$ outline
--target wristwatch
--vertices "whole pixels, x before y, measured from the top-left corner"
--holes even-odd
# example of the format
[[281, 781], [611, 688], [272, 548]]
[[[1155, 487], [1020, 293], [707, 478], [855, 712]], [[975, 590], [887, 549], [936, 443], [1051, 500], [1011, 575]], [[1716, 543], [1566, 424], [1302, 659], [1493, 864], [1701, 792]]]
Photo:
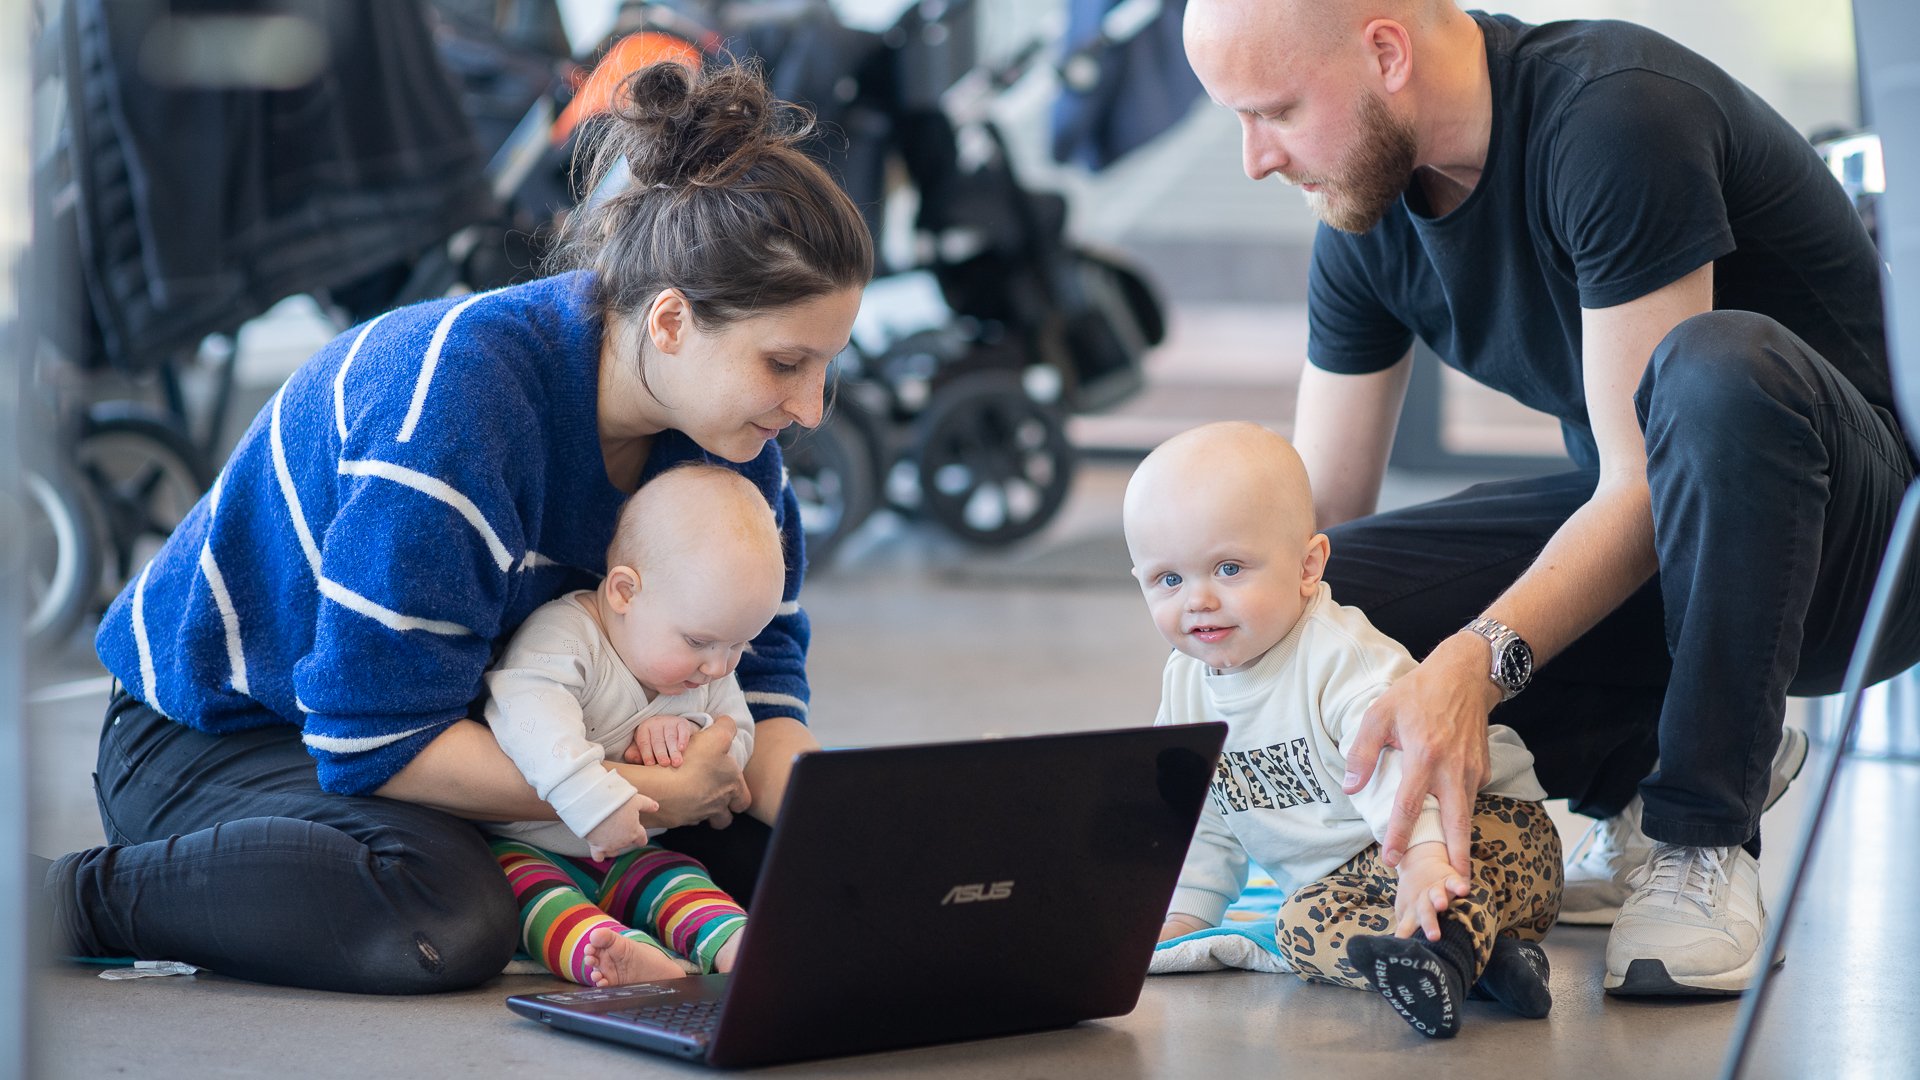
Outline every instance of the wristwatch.
[[1514, 630], [1491, 618], [1481, 617], [1467, 624], [1466, 629], [1486, 639], [1492, 647], [1491, 680], [1502, 689], [1503, 701], [1510, 700], [1526, 688], [1531, 678], [1533, 667], [1533, 657], [1530, 647]]

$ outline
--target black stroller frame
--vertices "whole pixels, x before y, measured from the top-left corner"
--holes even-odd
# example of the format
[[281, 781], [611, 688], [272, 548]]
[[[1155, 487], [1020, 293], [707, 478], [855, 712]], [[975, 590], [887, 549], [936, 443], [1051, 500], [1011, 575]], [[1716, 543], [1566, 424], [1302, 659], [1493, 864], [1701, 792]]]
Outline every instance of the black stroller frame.
[[[1004, 135], [988, 114], [993, 98], [1024, 77], [1049, 46], [1033, 41], [992, 69], [961, 59], [971, 48], [972, 2], [913, 4], [883, 35], [866, 35], [867, 55], [841, 69], [857, 71], [857, 94], [837, 111], [848, 141], [842, 153], [825, 155], [880, 235], [887, 163], [896, 161], [919, 196], [914, 264], [885, 271], [869, 291], [868, 309], [886, 305], [890, 282], [918, 275], [932, 278], [947, 310], [914, 330], [875, 341], [860, 334], [839, 361], [834, 405], [820, 428], [784, 437], [790, 474], [806, 515], [812, 562], [827, 564], [839, 543], [880, 505], [932, 520], [969, 543], [1007, 545], [1036, 533], [1058, 513], [1070, 489], [1078, 455], [1065, 430], [1068, 416], [1109, 408], [1138, 392], [1143, 355], [1165, 335], [1161, 304], [1147, 280], [1121, 257], [1074, 243], [1067, 233], [1067, 202], [1056, 193], [1029, 190], [1016, 174]], [[806, 104], [833, 91], [782, 83], [783, 55], [767, 56], [775, 93]], [[809, 14], [840, 49], [861, 47], [863, 37], [828, 21], [832, 14], [820, 4]]]

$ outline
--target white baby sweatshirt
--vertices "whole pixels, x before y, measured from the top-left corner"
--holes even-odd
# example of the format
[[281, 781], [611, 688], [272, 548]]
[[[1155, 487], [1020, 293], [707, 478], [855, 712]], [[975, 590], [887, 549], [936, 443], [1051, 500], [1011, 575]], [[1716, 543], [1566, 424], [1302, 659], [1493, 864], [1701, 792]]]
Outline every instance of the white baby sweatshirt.
[[[1365, 710], [1394, 680], [1417, 666], [1404, 647], [1375, 628], [1358, 609], [1335, 604], [1324, 581], [1289, 635], [1248, 668], [1229, 674], [1213, 674], [1203, 663], [1175, 650], [1165, 666], [1159, 724], [1225, 721], [1230, 730], [1169, 910], [1216, 926], [1245, 887], [1250, 860], [1270, 874], [1286, 895], [1332, 871], [1383, 836], [1401, 776], [1400, 751], [1386, 749], [1369, 784], [1351, 797], [1342, 792], [1347, 753], [1354, 745]], [[1546, 798], [1532, 770], [1533, 756], [1509, 727], [1489, 726], [1491, 777], [1481, 792], [1528, 800]], [[1429, 796], [1408, 845], [1444, 839], [1436, 798]]]
[[541, 798], [554, 808], [562, 820], [485, 824], [486, 829], [560, 854], [585, 856], [590, 852], [583, 836], [637, 793], [631, 784], [603, 762], [619, 761], [641, 721], [656, 715], [687, 716], [704, 727], [716, 716], [730, 716], [738, 728], [728, 752], [743, 769], [752, 755], [754, 725], [743, 693], [732, 674], [686, 693], [647, 700], [646, 692], [628, 669], [581, 601], [591, 602], [592, 592], [579, 590], [538, 607], [514, 634], [501, 658], [485, 677], [490, 695], [483, 714], [500, 744]]

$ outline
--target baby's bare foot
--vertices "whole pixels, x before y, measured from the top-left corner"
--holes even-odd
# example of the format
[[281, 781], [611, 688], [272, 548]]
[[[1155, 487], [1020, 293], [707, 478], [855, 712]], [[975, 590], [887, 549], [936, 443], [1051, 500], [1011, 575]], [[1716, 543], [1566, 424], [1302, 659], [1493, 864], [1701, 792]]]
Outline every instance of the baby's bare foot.
[[714, 970], [718, 973], [728, 973], [733, 970], [743, 933], [736, 932], [722, 947], [715, 959]]
[[591, 931], [584, 956], [595, 987], [621, 986], [684, 977], [686, 973], [679, 963], [661, 949], [621, 935], [609, 927], [602, 926]]

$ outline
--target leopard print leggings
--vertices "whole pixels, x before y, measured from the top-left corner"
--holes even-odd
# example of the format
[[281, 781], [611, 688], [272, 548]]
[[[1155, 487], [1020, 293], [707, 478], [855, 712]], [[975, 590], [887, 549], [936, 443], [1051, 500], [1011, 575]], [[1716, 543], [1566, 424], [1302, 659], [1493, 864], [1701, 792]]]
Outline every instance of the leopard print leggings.
[[[1484, 794], [1476, 802], [1471, 852], [1473, 867], [1472, 890], [1468, 897], [1455, 900], [1449, 912], [1467, 923], [1475, 943], [1475, 980], [1501, 934], [1538, 942], [1558, 917], [1563, 881], [1561, 845], [1556, 828], [1540, 803]], [[1346, 945], [1352, 934], [1392, 934], [1397, 873], [1380, 862], [1380, 846], [1375, 843], [1329, 874], [1297, 890], [1281, 907], [1277, 924], [1279, 948], [1301, 979], [1368, 990], [1371, 985], [1348, 959]]]

